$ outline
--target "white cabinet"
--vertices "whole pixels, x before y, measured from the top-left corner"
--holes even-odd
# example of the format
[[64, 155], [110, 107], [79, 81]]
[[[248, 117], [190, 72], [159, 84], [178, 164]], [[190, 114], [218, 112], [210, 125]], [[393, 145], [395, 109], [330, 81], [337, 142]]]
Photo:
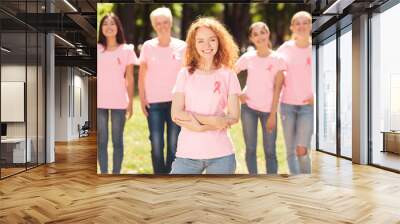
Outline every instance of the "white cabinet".
[[[32, 146], [32, 142], [30, 138], [27, 138], [26, 143], [24, 138], [8, 138], [6, 139], [2, 139], [1, 142], [2, 146], [5, 145], [12, 148], [12, 162], [15, 163], [20, 163], [31, 162], [32, 160], [32, 155], [31, 150]], [[25, 149], [25, 144], [27, 143], [26, 152]], [[26, 161], [24, 160], [27, 159]]]

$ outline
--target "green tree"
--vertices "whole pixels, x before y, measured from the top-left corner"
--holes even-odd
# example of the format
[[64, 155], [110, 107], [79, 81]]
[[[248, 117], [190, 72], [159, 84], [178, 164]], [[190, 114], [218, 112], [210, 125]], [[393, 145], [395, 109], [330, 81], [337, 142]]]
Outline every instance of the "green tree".
[[112, 12], [114, 8], [114, 3], [101, 3], [97, 4], [97, 35], [98, 37], [99, 27], [100, 21], [103, 16], [104, 16], [108, 13]]

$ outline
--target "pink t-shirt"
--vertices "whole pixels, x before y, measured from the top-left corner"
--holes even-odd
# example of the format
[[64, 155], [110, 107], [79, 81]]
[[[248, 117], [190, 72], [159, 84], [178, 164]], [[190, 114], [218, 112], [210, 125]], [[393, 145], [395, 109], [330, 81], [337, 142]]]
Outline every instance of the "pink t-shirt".
[[146, 100], [150, 103], [167, 102], [172, 100], [172, 89], [175, 83], [177, 75], [182, 66], [183, 59], [186, 46], [186, 42], [175, 38], [171, 38], [170, 45], [167, 47], [161, 47], [157, 38], [155, 38], [145, 42], [142, 47], [139, 59], [140, 63], [147, 63], [147, 70], [145, 78], [145, 92]]
[[238, 60], [235, 66], [238, 71], [247, 70], [248, 74], [246, 83], [246, 87], [244, 91], [248, 98], [246, 104], [251, 108], [259, 111], [266, 112], [270, 112], [273, 98], [274, 82], [276, 74], [280, 71], [285, 70], [285, 66], [284, 62], [275, 52], [271, 53], [268, 57], [261, 57], [257, 55], [257, 51], [250, 51], [243, 54]]
[[282, 44], [277, 51], [284, 60], [286, 64], [287, 69], [285, 73], [285, 78], [281, 98], [281, 102], [283, 103], [295, 105], [305, 105], [304, 100], [308, 99], [313, 96], [312, 79], [312, 46], [304, 48], [297, 47], [294, 41], [290, 40]]
[[97, 46], [97, 107], [105, 109], [126, 109], [128, 105], [129, 101], [125, 78], [126, 66], [132, 64], [137, 64], [138, 60], [134, 51], [134, 46], [130, 44], [121, 44], [117, 49], [110, 51], [104, 51], [104, 47], [99, 43]]
[[[182, 68], [179, 74], [174, 88], [172, 93], [184, 93], [185, 97], [185, 110], [204, 115], [222, 115], [226, 113], [228, 101], [228, 96], [232, 94], [240, 94], [241, 91], [240, 84], [235, 74], [232, 70], [224, 68], [218, 69], [211, 74], [202, 74], [201, 71], [196, 70], [193, 74], [189, 74], [187, 68]], [[234, 148], [227, 129], [223, 130], [208, 131], [202, 132], [196, 132], [182, 128], [178, 138], [178, 143], [176, 156], [181, 158], [200, 159], [207, 159], [223, 157], [234, 153]]]

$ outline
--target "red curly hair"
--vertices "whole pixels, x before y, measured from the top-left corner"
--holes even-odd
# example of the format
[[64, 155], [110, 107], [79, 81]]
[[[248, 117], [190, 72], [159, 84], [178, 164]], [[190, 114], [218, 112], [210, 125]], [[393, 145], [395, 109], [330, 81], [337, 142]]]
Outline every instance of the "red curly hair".
[[219, 68], [222, 66], [233, 69], [235, 61], [237, 60], [238, 56], [239, 49], [232, 36], [227, 30], [219, 21], [214, 18], [210, 17], [198, 18], [194, 23], [192, 23], [188, 31], [186, 41], [187, 47], [184, 59], [184, 65], [189, 67], [189, 73], [192, 74], [199, 66], [200, 56], [196, 49], [196, 43], [195, 39], [197, 31], [200, 27], [206, 27], [210, 29], [214, 32], [217, 37], [218, 41], [218, 49], [214, 57], [213, 62], [216, 67]]

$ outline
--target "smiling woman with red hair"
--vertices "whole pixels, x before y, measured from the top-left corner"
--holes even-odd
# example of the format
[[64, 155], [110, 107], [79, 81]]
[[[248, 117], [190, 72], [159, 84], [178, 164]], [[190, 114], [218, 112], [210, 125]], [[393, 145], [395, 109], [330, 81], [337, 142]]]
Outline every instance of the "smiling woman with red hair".
[[213, 18], [200, 18], [193, 23], [189, 29], [186, 41], [188, 45], [184, 61], [186, 66], [180, 71], [173, 91], [172, 112], [172, 119], [183, 128], [179, 135], [176, 158], [172, 166], [171, 174], [202, 174], [205, 170], [206, 174], [234, 174], [236, 167], [236, 162], [233, 144], [228, 134], [228, 127], [238, 122], [240, 114], [238, 96], [241, 91], [239, 82], [233, 70], [233, 66], [238, 54], [238, 48], [232, 37], [222, 24]]
[[201, 18], [192, 24], [189, 28], [186, 41], [188, 45], [184, 60], [184, 64], [189, 67], [190, 74], [191, 73], [198, 68], [201, 58], [200, 54], [196, 48], [196, 36], [198, 28], [206, 28], [212, 31], [217, 39], [219, 47], [215, 54], [213, 58], [213, 66], [217, 66], [219, 68], [223, 66], [227, 68], [233, 69], [234, 64], [238, 57], [238, 48], [232, 37], [226, 29], [221, 23], [216, 20], [212, 18]]

